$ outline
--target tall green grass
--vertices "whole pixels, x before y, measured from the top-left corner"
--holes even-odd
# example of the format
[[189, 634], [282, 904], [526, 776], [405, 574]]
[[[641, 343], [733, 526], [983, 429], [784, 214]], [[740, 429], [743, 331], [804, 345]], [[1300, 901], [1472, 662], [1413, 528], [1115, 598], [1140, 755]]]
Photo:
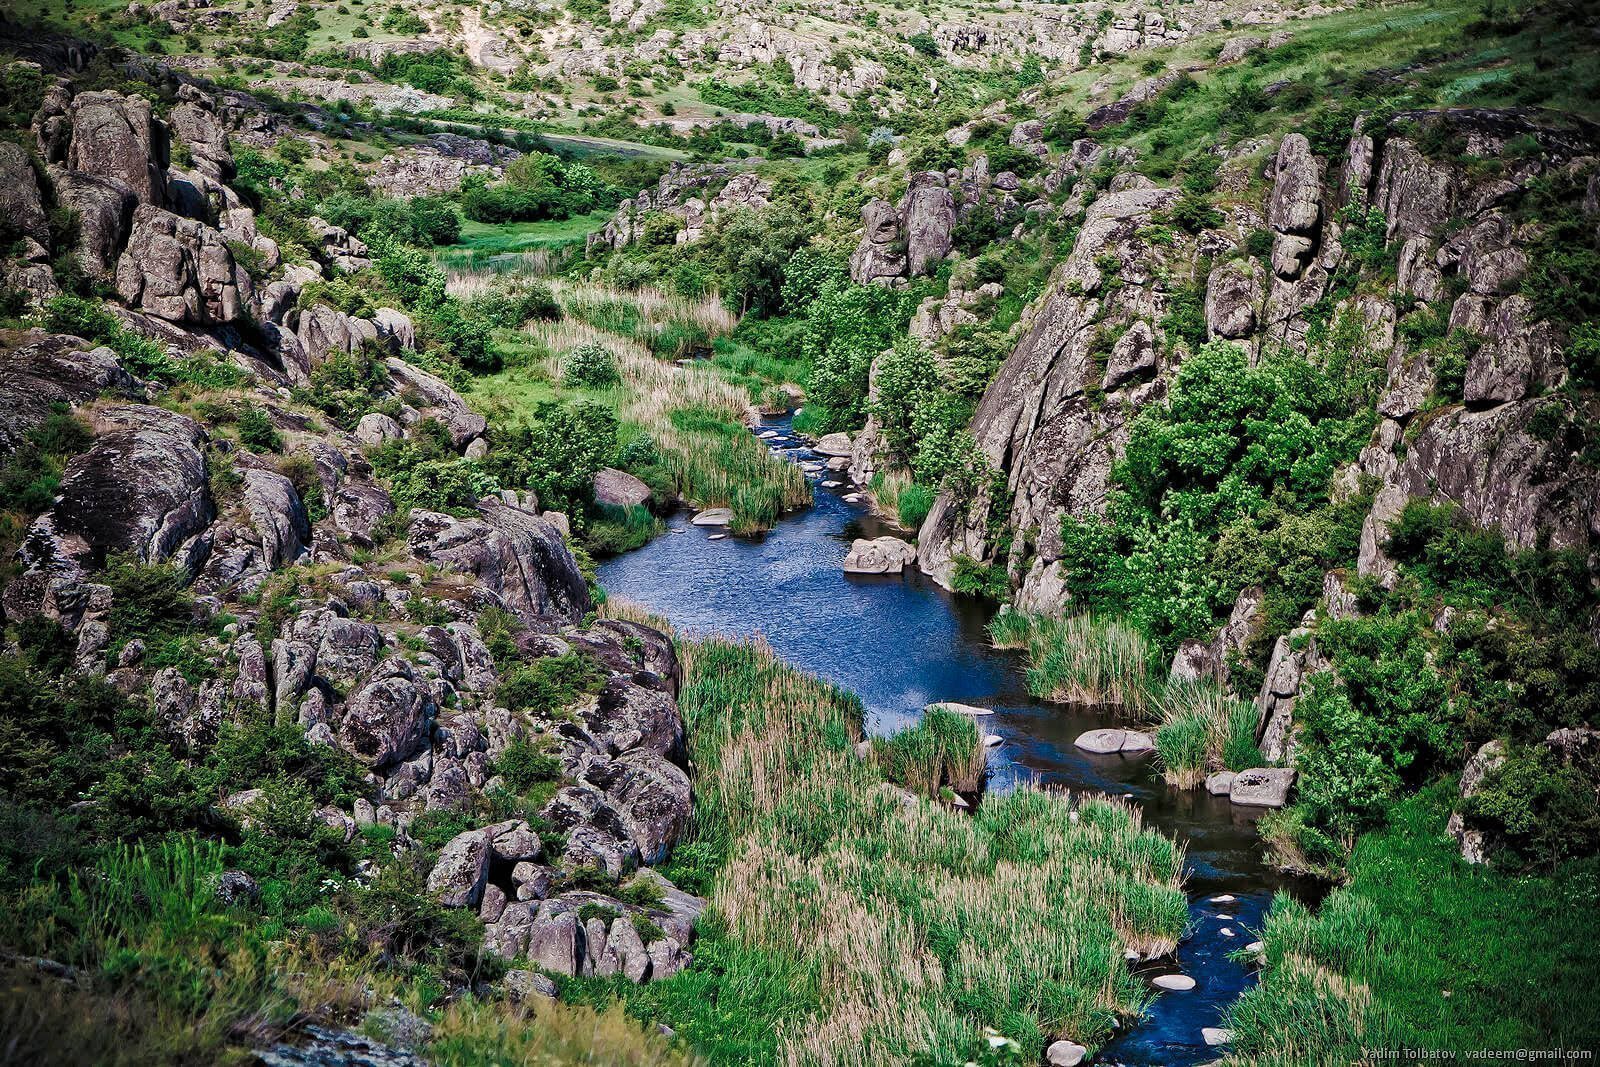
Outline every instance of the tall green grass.
[[997, 647], [1025, 649], [1029, 660], [1027, 680], [1031, 694], [1060, 702], [1117, 707], [1142, 717], [1150, 708], [1150, 696], [1156, 685], [1159, 652], [1154, 643], [1121, 620], [1084, 615], [1057, 617], [1033, 616], [1007, 611], [991, 622], [990, 635]]
[[[1124, 950], [1169, 951], [1188, 922], [1177, 846], [1140, 828], [1137, 811], [1111, 802], [1026, 789], [986, 797], [970, 816], [924, 800], [907, 805], [874, 761], [856, 757], [863, 713], [858, 699], [784, 665], [763, 645], [713, 640], [679, 645], [687, 676], [680, 696], [698, 773], [692, 835], [676, 851], [670, 875], [711, 895], [713, 903], [692, 969], [643, 989], [604, 987], [629, 998], [635, 1012], [668, 1024], [717, 1062], [839, 1064], [963, 1063], [979, 1054], [986, 1026], [1015, 1038], [1036, 1058], [1048, 1040], [1065, 1035], [1095, 1046], [1113, 1034], [1112, 1019], [1140, 1013], [1149, 994], [1126, 970]], [[972, 727], [937, 716], [910, 739], [875, 745], [893, 768], [932, 783], [934, 762], [942, 764], [977, 739]]]
[[1350, 883], [1332, 893], [1315, 913], [1287, 896], [1279, 895], [1263, 929], [1266, 958], [1261, 984], [1246, 992], [1230, 1012], [1234, 1043], [1230, 1064], [1251, 1065], [1364, 1062], [1369, 1049], [1407, 1047], [1466, 1052], [1481, 1049], [1593, 1049], [1600, 1040], [1600, 1000], [1593, 995], [1593, 976], [1600, 971], [1600, 861], [1590, 857], [1547, 877], [1510, 877], [1462, 862], [1443, 826], [1454, 791], [1450, 782], [1396, 806], [1389, 827], [1360, 838], [1349, 863]]
[[874, 757], [886, 777], [912, 791], [937, 800], [945, 787], [963, 794], [980, 790], [987, 768], [986, 748], [972, 718], [940, 707], [933, 707], [926, 712], [916, 726], [873, 742]]
[[1027, 681], [1032, 695], [1057, 702], [1115, 707], [1138, 723], [1155, 726], [1157, 759], [1167, 781], [1182, 789], [1200, 785], [1209, 772], [1222, 769], [1240, 770], [1260, 765], [1262, 759], [1254, 741], [1258, 714], [1252, 702], [1235, 697], [1211, 681], [1170, 683], [1156, 644], [1123, 621], [1084, 614], [1057, 618], [1006, 611], [990, 623], [990, 636], [996, 647], [1021, 649], [1028, 658]]

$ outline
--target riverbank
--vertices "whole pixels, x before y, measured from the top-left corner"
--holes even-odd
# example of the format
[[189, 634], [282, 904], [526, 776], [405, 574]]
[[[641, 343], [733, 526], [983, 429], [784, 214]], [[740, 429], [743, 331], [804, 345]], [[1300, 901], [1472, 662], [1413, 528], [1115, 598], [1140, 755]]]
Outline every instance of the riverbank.
[[678, 643], [686, 675], [680, 695], [696, 767], [696, 833], [674, 854], [669, 877], [711, 897], [716, 915], [697, 943], [695, 969], [643, 988], [620, 983], [572, 983], [578, 998], [622, 995], [640, 1012], [671, 1027], [718, 1062], [951, 1063], [992, 1055], [986, 1031], [1016, 1042], [1029, 1062], [1059, 1038], [1098, 1047], [1140, 1013], [1151, 997], [1123, 956], [1163, 956], [1174, 948], [1189, 919], [1180, 883], [1183, 853], [1171, 841], [1144, 829], [1133, 805], [1025, 787], [988, 796], [970, 813], [898, 792], [855, 749], [864, 715], [859, 699], [783, 663], [764, 644], [712, 638]]
[[[1253, 968], [1229, 956], [1253, 940], [1276, 891], [1289, 886], [1314, 896], [1318, 887], [1286, 881], [1262, 864], [1253, 813], [1204, 792], [1172, 790], [1154, 773], [1150, 759], [1085, 753], [1071, 744], [1080, 733], [1114, 721], [1103, 709], [1045, 704], [1030, 695], [1019, 656], [993, 646], [987, 631], [993, 609], [978, 599], [953, 595], [914, 570], [900, 576], [848, 575], [841, 566], [853, 541], [894, 532], [847, 487], [825, 487], [818, 482], [813, 506], [786, 517], [763, 536], [717, 538], [676, 515], [662, 538], [601, 565], [598, 577], [613, 597], [636, 601], [692, 639], [733, 639], [761, 635], [780, 661], [858, 695], [866, 733], [887, 736], [919, 722], [925, 704], [951, 700], [994, 710], [980, 728], [1003, 742], [989, 752], [990, 794], [1031, 786], [1104, 795], [1139, 806], [1143, 826], [1184, 847], [1188, 933], [1173, 956], [1134, 967], [1143, 986], [1163, 975], [1182, 974], [1195, 979], [1194, 989], [1162, 993], [1147, 1003], [1144, 1021], [1123, 1027], [1098, 1053], [1099, 1062], [1173, 1065], [1211, 1063], [1220, 1052], [1204, 1043], [1203, 1029], [1222, 1025], [1225, 1009], [1254, 981]], [[766, 444], [795, 463], [811, 462], [811, 447], [780, 418], [765, 421]], [[632, 1010], [667, 1022], [673, 1006], [656, 1002], [649, 990], [629, 995]], [[714, 973], [732, 965], [719, 956], [707, 963]]]

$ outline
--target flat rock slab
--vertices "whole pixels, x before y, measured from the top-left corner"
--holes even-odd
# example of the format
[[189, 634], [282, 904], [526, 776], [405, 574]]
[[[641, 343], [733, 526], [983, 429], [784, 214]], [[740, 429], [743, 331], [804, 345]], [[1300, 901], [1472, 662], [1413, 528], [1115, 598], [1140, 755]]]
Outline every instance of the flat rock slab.
[[708, 526], [729, 525], [733, 520], [732, 510], [728, 508], [710, 508], [697, 513], [691, 519], [692, 524], [699, 526]]
[[1296, 773], [1292, 768], [1258, 768], [1240, 772], [1235, 776], [1230, 789], [1230, 799], [1235, 805], [1246, 806], [1280, 808], [1286, 804]]
[[1085, 751], [1098, 754], [1110, 754], [1120, 752], [1126, 740], [1127, 731], [1116, 729], [1097, 729], [1081, 734], [1074, 742], [1075, 746]]
[[1206, 1027], [1201, 1030], [1202, 1038], [1206, 1045], [1215, 1047], [1229, 1044], [1233, 1038], [1232, 1031], [1223, 1028], [1211, 1027]]
[[1226, 796], [1230, 794], [1235, 775], [1232, 771], [1221, 771], [1208, 776], [1205, 781], [1205, 788], [1210, 795], [1217, 796]]
[[924, 712], [940, 707], [955, 713], [976, 716], [993, 715], [993, 710], [961, 703], [947, 701], [928, 704], [923, 708]]
[[1168, 974], [1155, 977], [1152, 984], [1158, 988], [1170, 991], [1185, 991], [1193, 989], [1197, 982], [1190, 976], [1179, 974]]
[[1156, 746], [1152, 735], [1139, 731], [1126, 731], [1122, 747], [1120, 751], [1124, 754], [1139, 754], [1154, 751]]
[[813, 451], [817, 454], [824, 457], [849, 457], [852, 453], [852, 441], [848, 434], [840, 432], [824, 435], [813, 447]]

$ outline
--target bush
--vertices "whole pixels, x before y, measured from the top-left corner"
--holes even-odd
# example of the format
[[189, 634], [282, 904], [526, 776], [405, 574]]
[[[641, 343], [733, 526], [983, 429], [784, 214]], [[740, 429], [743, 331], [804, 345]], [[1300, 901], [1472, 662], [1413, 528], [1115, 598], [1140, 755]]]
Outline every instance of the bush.
[[596, 342], [587, 342], [576, 346], [568, 352], [562, 363], [562, 381], [570, 387], [601, 389], [614, 387], [621, 384], [615, 358], [609, 350]]
[[510, 709], [542, 715], [554, 713], [572, 704], [581, 693], [598, 687], [605, 679], [590, 662], [576, 653], [563, 656], [541, 659], [528, 666], [518, 668], [504, 676], [496, 692], [497, 699]]

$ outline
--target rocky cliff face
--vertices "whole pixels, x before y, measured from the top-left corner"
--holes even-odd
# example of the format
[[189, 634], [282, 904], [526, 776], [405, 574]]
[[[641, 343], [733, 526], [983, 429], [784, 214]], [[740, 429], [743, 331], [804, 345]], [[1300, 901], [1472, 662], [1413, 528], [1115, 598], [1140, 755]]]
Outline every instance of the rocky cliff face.
[[[1162, 392], [1184, 349], [1162, 324], [1179, 284], [1203, 271], [1206, 337], [1236, 341], [1257, 356], [1277, 346], [1305, 349], [1311, 310], [1359, 316], [1369, 351], [1387, 363], [1389, 381], [1377, 406], [1383, 421], [1346, 484], [1365, 474], [1380, 485], [1362, 552], [1361, 573], [1382, 576], [1382, 528], [1412, 496], [1454, 501], [1481, 525], [1497, 527], [1517, 546], [1590, 547], [1600, 533], [1596, 474], [1563, 443], [1529, 431], [1535, 413], [1566, 401], [1545, 398], [1565, 381], [1563, 324], [1537, 321], [1520, 284], [1536, 229], [1514, 221], [1509, 206], [1533, 180], [1571, 174], [1592, 185], [1594, 133], [1542, 127], [1520, 113], [1463, 110], [1401, 116], [1399, 123], [1439, 121], [1473, 156], [1495, 157], [1517, 138], [1533, 140], [1539, 149], [1493, 178], [1477, 177], [1459, 162], [1430, 158], [1403, 132], [1357, 130], [1338, 158], [1319, 158], [1298, 133], [1284, 137], [1268, 167], [1268, 193], [1258, 209], [1239, 204], [1222, 226], [1160, 244], [1147, 239], [1180, 194], [1124, 172], [1084, 212], [1076, 244], [1024, 321], [1021, 339], [984, 396], [970, 428], [989, 463], [1004, 477], [1004, 493], [971, 502], [941, 497], [919, 535], [922, 569], [946, 582], [956, 555], [1005, 564], [1028, 597], [1057, 558], [1060, 517], [1101, 511], [1109, 472], [1125, 444], [1127, 419]], [[1424, 407], [1436, 391], [1435, 370], [1397, 328], [1401, 307], [1448, 299], [1448, 322], [1475, 338], [1460, 403]], [[1399, 257], [1396, 290], [1384, 296], [1335, 294], [1332, 279], [1344, 261], [1341, 210], [1363, 204], [1383, 215], [1388, 254]], [[1239, 254], [1249, 233], [1264, 226], [1271, 235], [1269, 266]], [[1009, 533], [1010, 553], [997, 561], [995, 530]]]
[[[447, 906], [476, 909], [491, 947], [566, 974], [624, 974], [636, 981], [669, 975], [684, 964], [701, 902], [666, 883], [625, 903], [597, 890], [663, 859], [686, 827], [692, 799], [672, 642], [649, 627], [593, 619], [590, 592], [565, 539], [566, 517], [543, 511], [530, 493], [487, 495], [468, 513], [400, 512], [366, 457], [369, 447], [424, 436], [460, 453], [482, 453], [487, 425], [446, 382], [407, 361], [415, 332], [405, 314], [388, 308], [361, 319], [301, 296], [308, 285], [339, 269], [367, 266], [366, 249], [337, 226], [317, 225], [318, 261], [282, 268], [274, 243], [255, 232], [253, 211], [227, 184], [234, 169], [220, 101], [188, 86], [165, 121], [140, 96], [76, 92], [68, 80], [52, 89], [32, 128], [57, 196], [84, 211], [78, 254], [91, 274], [115, 282], [120, 327], [154, 341], [171, 359], [223, 357], [239, 374], [229, 402], [250, 404], [270, 422], [274, 448], [252, 448], [217, 430], [218, 405], [195, 404], [134, 372], [112, 349], [40, 330], [0, 334], [0, 459], [22, 446], [28, 433], [65, 407], [91, 429], [91, 443], [67, 462], [54, 502], [28, 527], [3, 602], [7, 622], [42, 616], [62, 625], [75, 643], [75, 670], [103, 676], [128, 695], [148, 693], [161, 729], [181, 752], [203, 754], [223, 724], [262, 709], [281, 723], [297, 723], [311, 743], [343, 750], [366, 769], [363, 796], [349, 809], [323, 808], [317, 816], [348, 839], [367, 823], [392, 827], [395, 850], [417, 848], [408, 830], [425, 813], [448, 812], [478, 823], [445, 846], [428, 886]], [[195, 626], [217, 674], [194, 684], [175, 668], [148, 663], [142, 641], [111, 643], [120, 597], [103, 573], [107, 565], [171, 565], [197, 596]], [[330, 358], [354, 353], [372, 361], [374, 406], [349, 433], [305, 406], [287, 386], [303, 384]], [[497, 821], [485, 813], [508, 785], [505, 758], [511, 750], [540, 753], [548, 789], [535, 814]], [[0, 163], [19, 177], [5, 192], [25, 232], [43, 217], [42, 190], [11, 152]], [[566, 705], [518, 699], [508, 679], [556, 669], [576, 676]], [[220, 801], [234, 817], [249, 820], [260, 797], [244, 793]], [[270, 264], [258, 283], [233, 256], [244, 245]], [[169, 164], [173, 139], [189, 145], [189, 172]]]

